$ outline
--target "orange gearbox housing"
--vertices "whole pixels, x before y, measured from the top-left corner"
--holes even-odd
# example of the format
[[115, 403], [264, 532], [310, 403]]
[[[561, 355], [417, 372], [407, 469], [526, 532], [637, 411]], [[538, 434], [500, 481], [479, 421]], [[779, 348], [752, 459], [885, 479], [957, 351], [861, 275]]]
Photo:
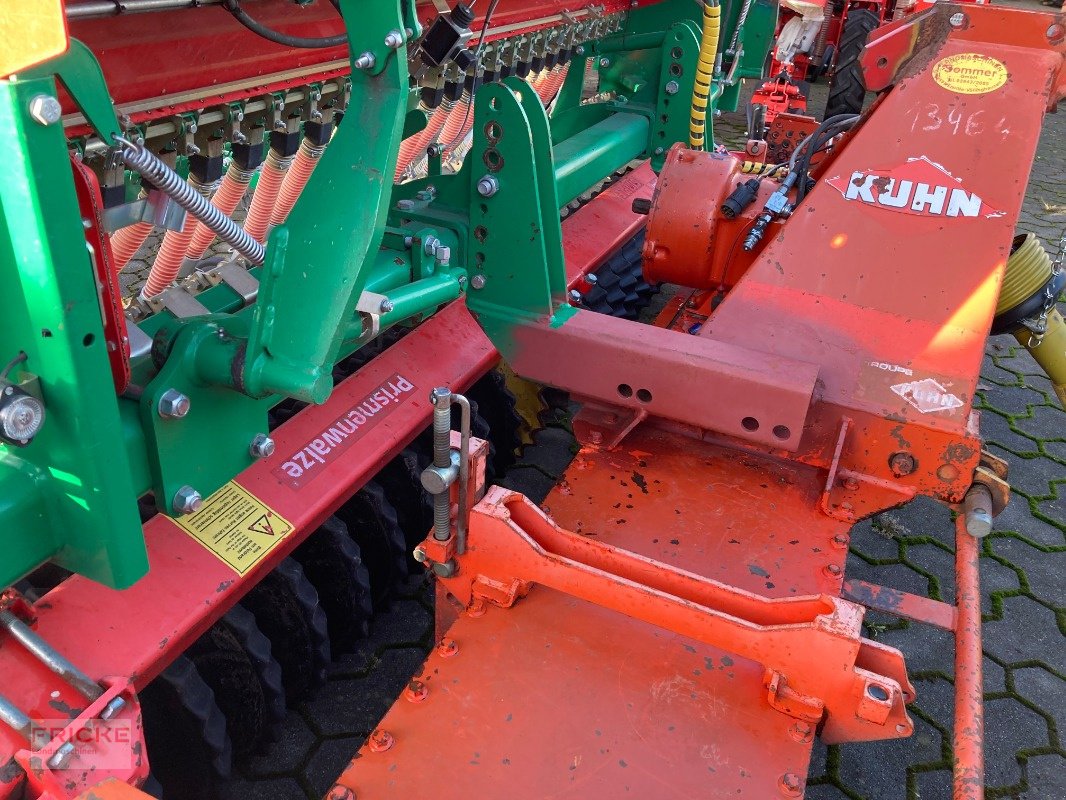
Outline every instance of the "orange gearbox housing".
[[743, 249], [743, 238], [776, 185], [772, 180], [763, 180], [754, 201], [732, 220], [721, 213], [721, 205], [735, 189], [754, 176], [741, 173], [741, 161], [732, 154], [696, 151], [677, 144], [668, 152], [653, 195], [642, 256], [645, 279], [650, 283], [665, 282], [698, 289], [729, 289], [744, 274], [762, 248], [747, 253]]

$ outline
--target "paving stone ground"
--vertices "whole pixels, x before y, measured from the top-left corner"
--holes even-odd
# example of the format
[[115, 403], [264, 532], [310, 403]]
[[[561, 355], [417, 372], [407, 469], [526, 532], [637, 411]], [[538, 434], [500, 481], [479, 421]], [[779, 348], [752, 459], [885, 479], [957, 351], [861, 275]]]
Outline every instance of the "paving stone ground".
[[[989, 340], [979, 395], [983, 434], [992, 449], [1010, 459], [1013, 500], [982, 546], [981, 565], [984, 644], [987, 797], [1020, 800], [1066, 799], [1066, 604], [1063, 599], [1063, 576], [1066, 572], [1066, 414], [1055, 402], [1049, 383], [1027, 353], [1009, 336]], [[243, 765], [225, 793], [229, 798], [318, 798], [324, 793], [395, 698], [430, 646], [433, 617], [424, 584], [415, 578], [388, 611], [375, 618], [372, 634], [354, 654], [339, 659], [319, 695], [290, 712], [279, 740]], [[952, 640], [948, 634], [870, 614], [866, 635], [904, 650], [919, 697], [911, 709], [916, 735], [901, 741], [816, 749], [806, 795], [813, 800], [939, 800], [951, 797]], [[848, 575], [952, 602], [954, 595], [952, 526], [947, 512], [933, 502], [919, 501], [858, 526], [848, 564]], [[1020, 226], [1039, 235], [1053, 252], [1066, 221], [1066, 115], [1048, 116], [1034, 165]], [[716, 124], [719, 140], [743, 134], [741, 117], [727, 114]], [[133, 292], [145, 278], [146, 261], [134, 261], [124, 284]], [[815, 86], [811, 108], [820, 110], [825, 88]]]

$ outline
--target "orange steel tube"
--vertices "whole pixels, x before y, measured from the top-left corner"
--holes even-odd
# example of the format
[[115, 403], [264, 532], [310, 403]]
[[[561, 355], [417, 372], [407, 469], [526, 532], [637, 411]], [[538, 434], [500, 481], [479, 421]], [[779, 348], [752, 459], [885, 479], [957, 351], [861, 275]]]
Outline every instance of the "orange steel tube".
[[148, 236], [155, 227], [152, 223], [143, 221], [120, 229], [111, 235], [110, 242], [112, 250], [113, 264], [115, 272], [120, 272], [141, 247]]
[[314, 171], [326, 146], [311, 144], [306, 138], [301, 142], [301, 146], [283, 180], [270, 217], [270, 228], [279, 225], [285, 221]]
[[[439, 136], [439, 143], [446, 148], [452, 144], [463, 127], [469, 106], [470, 98], [464, 94], [463, 98], [455, 103], [450, 111]], [[470, 111], [470, 117], [474, 113]]]
[[[243, 169], [234, 162], [230, 166], [223, 177], [219, 188], [212, 199], [213, 204], [227, 216], [231, 216], [244, 195], [254, 171]], [[185, 257], [198, 262], [216, 237], [215, 232], [198, 220]]]
[[293, 159], [279, 155], [272, 148], [268, 153], [261, 171], [244, 224], [244, 230], [258, 242], [263, 243], [266, 235], [275, 203], [285, 175]]
[[965, 515], [960, 513], [956, 521], [956, 585], [957, 619], [955, 635], [955, 707], [953, 736], [954, 768], [953, 800], [984, 800], [983, 717], [983, 697], [979, 555], [979, 541], [966, 530]]
[[[193, 216], [187, 215], [181, 230], [168, 230], [153, 263], [147, 280], [140, 293], [142, 298], [154, 297], [169, 287], [177, 277], [194, 232], [197, 221]], [[201, 184], [191, 175], [188, 183], [205, 196], [209, 195], [214, 186]]]
[[422, 130], [406, 139], [401, 143], [394, 176], [394, 182], [398, 182], [409, 164], [435, 139], [444, 123], [446, 114], [438, 107], [429, 111], [426, 127]]

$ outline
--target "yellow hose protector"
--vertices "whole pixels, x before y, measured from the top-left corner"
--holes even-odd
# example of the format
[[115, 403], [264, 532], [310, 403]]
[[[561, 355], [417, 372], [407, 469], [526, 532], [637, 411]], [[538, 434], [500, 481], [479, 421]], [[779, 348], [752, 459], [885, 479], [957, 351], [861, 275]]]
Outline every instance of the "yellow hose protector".
[[689, 146], [694, 149], [705, 149], [706, 118], [720, 33], [720, 7], [717, 0], [704, 0], [702, 35], [693, 91], [690, 121]]
[[[1052, 269], [1050, 257], [1035, 235], [1028, 232], [1016, 246], [1008, 261], [996, 311], [997, 315], [1010, 310], [1028, 299], [1045, 285], [1051, 275]], [[1056, 395], [1061, 405], [1066, 409], [1066, 322], [1057, 308], [1052, 308], [1046, 318], [1046, 331], [1043, 336], [1037, 337], [1025, 327], [1020, 327], [1013, 331], [1013, 335], [1031, 354], [1051, 380]]]

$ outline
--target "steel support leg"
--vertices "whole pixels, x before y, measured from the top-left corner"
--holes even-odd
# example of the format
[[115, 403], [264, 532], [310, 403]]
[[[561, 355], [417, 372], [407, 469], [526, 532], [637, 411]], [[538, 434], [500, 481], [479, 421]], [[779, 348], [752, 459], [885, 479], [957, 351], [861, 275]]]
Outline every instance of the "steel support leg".
[[959, 515], [956, 524], [956, 567], [957, 619], [955, 641], [955, 706], [953, 740], [954, 762], [954, 781], [953, 800], [984, 800], [982, 640], [981, 639], [981, 609], [979, 575], [979, 541], [967, 531], [965, 515]]

